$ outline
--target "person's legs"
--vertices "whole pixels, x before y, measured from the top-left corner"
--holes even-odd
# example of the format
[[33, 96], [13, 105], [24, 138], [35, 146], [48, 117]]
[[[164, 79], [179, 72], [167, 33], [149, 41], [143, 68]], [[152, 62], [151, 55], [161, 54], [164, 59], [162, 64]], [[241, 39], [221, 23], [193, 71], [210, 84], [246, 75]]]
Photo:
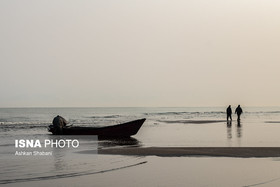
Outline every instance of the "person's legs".
[[237, 120], [240, 120], [240, 114], [237, 114], [238, 117]]
[[232, 118], [230, 114], [227, 114], [227, 121], [229, 121], [229, 119], [232, 120]]

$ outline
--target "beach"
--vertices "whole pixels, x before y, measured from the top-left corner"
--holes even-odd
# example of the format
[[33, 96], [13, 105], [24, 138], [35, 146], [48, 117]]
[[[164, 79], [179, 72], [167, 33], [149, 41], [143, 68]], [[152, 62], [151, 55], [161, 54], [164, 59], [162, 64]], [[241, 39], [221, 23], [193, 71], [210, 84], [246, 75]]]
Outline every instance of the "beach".
[[[255, 158], [276, 157], [280, 157], [280, 147], [150, 147], [146, 148], [136, 147], [130, 147], [128, 148], [116, 148], [102, 149], [98, 150], [98, 154], [120, 155], [143, 156], [148, 156], [171, 157], [197, 157], [201, 156], [222, 157], [228, 157], [251, 158]], [[83, 152], [86, 153], [88, 152]]]
[[1, 32], [0, 37], [0, 88], [0, 187], [174, 187], [280, 187], [280, 89], [279, 85], [280, 75], [279, 35], [280, 1], [272, 0], [203, 1], [189, 0], [184, 1], [158, 0], [149, 1], [137, 0], [93, 0], [89, 1], [65, 0], [54, 1], [38, 0], [1, 0], [0, 5]]
[[[23, 182], [4, 184], [0, 185], [5, 187], [26, 186], [34, 187], [39, 186], [45, 187], [52, 186], [59, 186], [63, 187], [72, 186], [80, 186], [84, 187], [95, 186], [146, 186], [150, 187], [157, 186], [229, 186], [227, 187], [248, 186], [275, 187], [280, 185], [280, 181], [279, 172], [280, 162], [279, 158], [272, 159], [270, 158], [246, 158], [204, 157], [159, 157], [155, 156], [139, 157], [122, 157], [122, 159], [111, 156], [102, 156], [107, 158], [118, 162], [113, 164], [112, 162], [113, 168], [109, 170], [101, 170], [100, 172], [85, 174], [73, 177], [60, 177], [53, 179], [43, 180], [45, 179], [31, 180]], [[127, 165], [120, 167], [125, 162]]]
[[[58, 108], [0, 109], [1, 120], [0, 145], [1, 149], [0, 166], [2, 170], [0, 174], [0, 184], [7, 187], [22, 186], [142, 186], [274, 186], [280, 186], [280, 148], [279, 131], [280, 108], [247, 108], [239, 124], [235, 119], [229, 124], [225, 119], [224, 108], [209, 108]], [[50, 134], [46, 128], [56, 114], [60, 114], [76, 126], [108, 126], [136, 119], [146, 118], [145, 123], [136, 135], [129, 138], [113, 139], [102, 139], [92, 136], [55, 136]], [[54, 142], [61, 139], [78, 139], [80, 146], [76, 148], [62, 148], [50, 147], [44, 148], [44, 142], [50, 141]], [[20, 139], [31, 140], [39, 140], [42, 144], [42, 148], [15, 148], [15, 141]]]

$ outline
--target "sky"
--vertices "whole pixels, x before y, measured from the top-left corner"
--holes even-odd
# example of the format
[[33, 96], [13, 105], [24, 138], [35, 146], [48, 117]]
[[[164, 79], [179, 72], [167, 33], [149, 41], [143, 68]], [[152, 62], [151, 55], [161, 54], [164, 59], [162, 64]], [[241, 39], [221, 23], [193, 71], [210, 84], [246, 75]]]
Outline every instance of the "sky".
[[242, 105], [243, 106], [280, 106], [280, 88], [279, 84], [280, 54], [280, 1], [274, 0], [175, 0], [42, 0], [1, 0], [0, 5], [0, 84], [1, 88], [0, 101], [0, 107], [181, 107]]

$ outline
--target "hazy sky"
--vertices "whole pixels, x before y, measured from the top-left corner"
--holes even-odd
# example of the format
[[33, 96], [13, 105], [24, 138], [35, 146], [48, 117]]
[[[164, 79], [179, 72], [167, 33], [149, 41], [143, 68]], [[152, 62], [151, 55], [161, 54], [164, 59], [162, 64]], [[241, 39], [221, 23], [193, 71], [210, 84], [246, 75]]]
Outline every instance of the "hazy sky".
[[244, 106], [280, 106], [280, 74], [280, 1], [276, 0], [134, 0], [39, 0], [0, 0], [0, 84], [1, 88], [0, 101], [0, 107], [30, 107], [73, 106], [77, 107], [114, 106], [223, 106], [240, 104]]

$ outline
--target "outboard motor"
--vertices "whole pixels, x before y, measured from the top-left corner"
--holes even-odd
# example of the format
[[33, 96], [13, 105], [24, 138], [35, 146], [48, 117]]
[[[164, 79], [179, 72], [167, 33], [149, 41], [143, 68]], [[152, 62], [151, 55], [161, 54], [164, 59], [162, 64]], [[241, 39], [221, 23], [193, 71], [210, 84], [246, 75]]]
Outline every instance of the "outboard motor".
[[59, 133], [60, 131], [57, 126], [56, 128], [54, 125], [49, 125], [47, 129], [48, 129], [49, 132], [53, 132], [51, 133], [55, 135], [61, 134]]

